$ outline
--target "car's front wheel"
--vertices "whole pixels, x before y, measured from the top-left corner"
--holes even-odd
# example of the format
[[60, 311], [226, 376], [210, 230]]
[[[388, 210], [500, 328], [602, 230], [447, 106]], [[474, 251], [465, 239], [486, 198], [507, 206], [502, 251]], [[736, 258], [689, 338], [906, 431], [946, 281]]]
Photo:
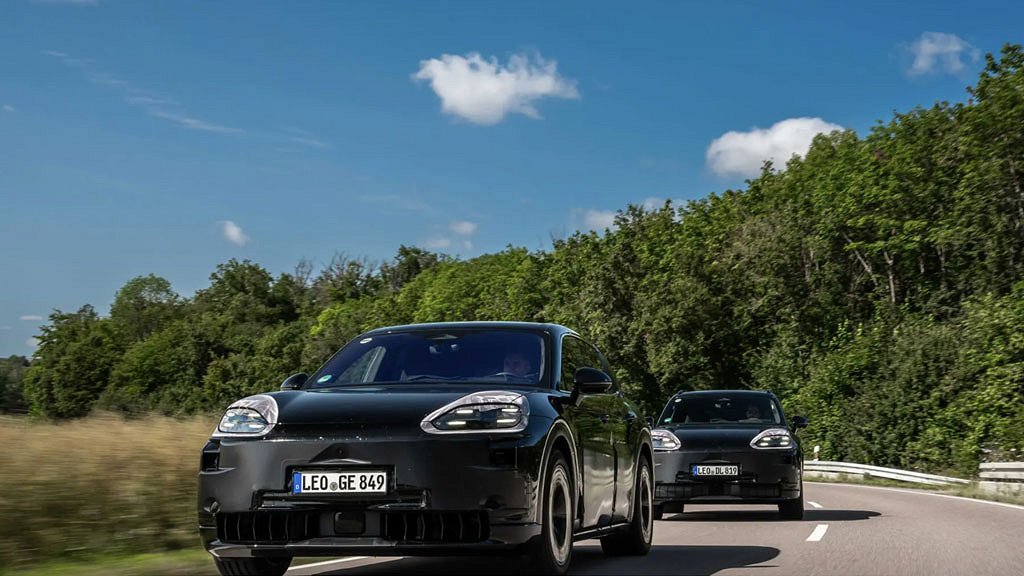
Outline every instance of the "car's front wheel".
[[216, 565], [221, 575], [226, 576], [281, 576], [285, 574], [292, 561], [292, 557], [277, 557], [275, 558], [215, 558]]
[[804, 508], [802, 482], [800, 483], [800, 495], [798, 498], [786, 501], [779, 504], [779, 518], [786, 520], [801, 520], [804, 515]]
[[529, 568], [531, 573], [559, 575], [566, 574], [572, 559], [573, 547], [573, 527], [575, 515], [571, 470], [560, 452], [553, 452], [548, 462], [541, 511], [542, 532], [532, 551]]
[[650, 549], [653, 535], [655, 512], [653, 501], [653, 482], [650, 464], [645, 457], [641, 457], [634, 492], [634, 509], [632, 521], [626, 531], [601, 538], [601, 545], [605, 554], [612, 556], [637, 555], [646, 555]]

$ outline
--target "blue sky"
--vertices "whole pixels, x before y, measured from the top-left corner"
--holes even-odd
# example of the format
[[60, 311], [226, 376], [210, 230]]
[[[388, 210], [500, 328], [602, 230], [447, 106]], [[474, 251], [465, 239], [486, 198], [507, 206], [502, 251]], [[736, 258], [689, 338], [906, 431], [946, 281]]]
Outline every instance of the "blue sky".
[[603, 228], [615, 210], [654, 199], [691, 199], [736, 186], [766, 157], [802, 152], [813, 133], [839, 126], [866, 133], [877, 119], [939, 100], [960, 101], [981, 68], [980, 55], [1023, 40], [1024, 3], [711, 2], [355, 2], [335, 3], [60, 1], [8, 1], [0, 5], [0, 356], [32, 353], [31, 338], [52, 309], [73, 310], [88, 302], [105, 314], [117, 289], [133, 276], [158, 273], [186, 297], [208, 284], [209, 273], [229, 258], [250, 259], [277, 273], [291, 270], [302, 257], [323, 265], [337, 252], [378, 260], [392, 257], [401, 243], [469, 257], [515, 245], [540, 250], [580, 228]]

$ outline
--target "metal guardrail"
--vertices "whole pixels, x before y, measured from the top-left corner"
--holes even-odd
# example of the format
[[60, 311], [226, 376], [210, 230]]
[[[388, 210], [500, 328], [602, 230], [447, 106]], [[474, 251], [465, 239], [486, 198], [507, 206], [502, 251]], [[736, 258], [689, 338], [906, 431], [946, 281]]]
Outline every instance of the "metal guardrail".
[[979, 475], [982, 480], [987, 480], [1007, 482], [1024, 482], [1024, 462], [996, 462], [992, 463], [982, 463], [979, 467], [980, 472]]
[[[855, 476], [883, 478], [913, 483], [934, 485], [969, 484], [969, 480], [895, 469], [862, 464], [827, 461], [805, 461], [804, 466], [805, 473], [828, 475], [838, 475], [842, 474]], [[1024, 477], [1024, 468], [1022, 468], [1022, 477]]]

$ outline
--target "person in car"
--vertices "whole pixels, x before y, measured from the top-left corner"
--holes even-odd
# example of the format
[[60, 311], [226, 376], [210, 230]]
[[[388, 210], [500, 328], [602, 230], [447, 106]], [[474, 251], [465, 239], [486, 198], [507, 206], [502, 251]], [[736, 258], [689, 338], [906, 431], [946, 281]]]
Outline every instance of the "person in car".
[[532, 372], [532, 365], [530, 361], [524, 353], [520, 351], [510, 351], [505, 356], [503, 364], [503, 372], [518, 376], [526, 376]]

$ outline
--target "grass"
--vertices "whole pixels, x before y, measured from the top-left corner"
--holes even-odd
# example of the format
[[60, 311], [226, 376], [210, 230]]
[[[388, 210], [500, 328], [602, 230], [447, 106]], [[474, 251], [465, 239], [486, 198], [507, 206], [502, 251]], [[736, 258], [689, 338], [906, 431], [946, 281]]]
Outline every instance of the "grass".
[[112, 415], [97, 415], [89, 418], [56, 424], [22, 417], [0, 417], [0, 483], [4, 488], [0, 493], [0, 563], [7, 571], [58, 559], [74, 560], [151, 551], [199, 550], [199, 541], [196, 528], [196, 490], [200, 451], [215, 424], [208, 417], [183, 420], [159, 417], [128, 420]]
[[195, 549], [127, 556], [84, 556], [74, 561], [49, 561], [26, 568], [11, 570], [0, 570], [0, 574], [7, 576], [120, 576], [153, 575], [158, 574], [164, 576], [216, 576], [218, 572], [209, 554], [197, 547]]

